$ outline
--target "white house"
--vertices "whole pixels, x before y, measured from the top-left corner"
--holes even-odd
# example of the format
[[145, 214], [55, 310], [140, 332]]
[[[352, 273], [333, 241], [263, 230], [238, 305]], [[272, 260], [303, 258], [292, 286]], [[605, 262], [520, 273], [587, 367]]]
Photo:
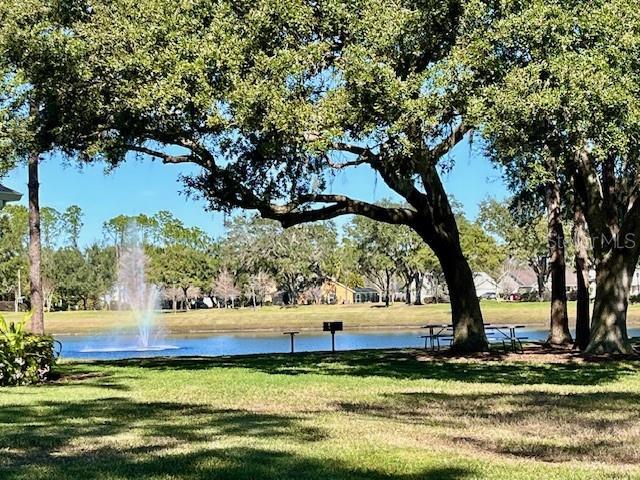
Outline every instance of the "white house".
[[[427, 303], [437, 296], [441, 300], [446, 300], [448, 297], [448, 290], [445, 280], [429, 272], [424, 274], [424, 276], [421, 292], [419, 292], [420, 298], [422, 302]], [[496, 295], [498, 288], [498, 284], [490, 275], [485, 272], [475, 272], [473, 275], [476, 292], [479, 297], [484, 295], [491, 294]], [[396, 300], [403, 301], [406, 297], [406, 293], [403, 288], [396, 296]], [[418, 292], [412, 291], [412, 300], [415, 301]]]
[[490, 275], [485, 272], [476, 272], [473, 274], [476, 293], [478, 297], [489, 295], [497, 295], [498, 291], [498, 284]]

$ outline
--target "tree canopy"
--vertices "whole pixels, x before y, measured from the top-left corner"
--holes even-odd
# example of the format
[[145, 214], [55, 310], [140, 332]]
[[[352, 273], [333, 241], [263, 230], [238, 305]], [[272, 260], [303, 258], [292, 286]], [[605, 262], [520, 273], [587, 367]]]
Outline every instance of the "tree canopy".
[[[93, 2], [90, 7], [83, 2], [35, 2], [31, 11], [15, 0], [10, 0], [3, 8], [7, 24], [2, 28], [14, 40], [8, 53], [13, 62], [39, 82], [50, 134], [63, 151], [87, 160], [104, 159], [116, 166], [130, 152], [157, 158], [168, 164], [189, 163], [199, 166], [201, 172], [184, 180], [193, 193], [206, 199], [211, 208], [229, 210], [236, 208], [252, 209], [287, 226], [349, 214], [363, 215], [382, 222], [409, 225], [429, 244], [439, 258], [449, 285], [458, 291], [451, 297], [456, 348], [474, 350], [486, 347], [481, 311], [474, 292], [473, 277], [459, 242], [455, 219], [437, 168], [450, 165], [447, 154], [471, 128], [462, 118], [466, 109], [466, 95], [443, 80], [463, 10], [459, 1], [407, 0], [360, 0], [350, 3], [289, 0], [176, 2], [168, 0], [117, 0]], [[357, 165], [370, 167], [407, 203], [407, 207], [385, 207], [329, 191], [328, 184], [337, 171]], [[37, 51], [38, 62], [24, 52], [26, 46]], [[64, 51], [65, 60], [60, 63], [50, 51]], [[56, 75], [64, 75], [64, 89], [57, 88]], [[51, 83], [45, 75], [56, 69]]]
[[591, 237], [597, 275], [597, 287], [591, 340], [588, 350], [595, 352], [631, 352], [626, 331], [626, 309], [629, 290], [629, 271], [635, 268], [640, 252], [640, 203], [637, 196], [640, 161], [637, 139], [640, 132], [640, 68], [640, 13], [635, 2], [624, 0], [583, 2], [575, 1], [564, 2], [532, 0], [504, 3], [501, 20], [467, 30], [456, 54], [466, 82], [480, 85], [471, 103], [469, 116], [480, 126], [492, 157], [507, 166], [524, 189], [534, 190], [551, 178], [558, 178], [566, 192], [572, 191], [576, 204], [584, 213]]

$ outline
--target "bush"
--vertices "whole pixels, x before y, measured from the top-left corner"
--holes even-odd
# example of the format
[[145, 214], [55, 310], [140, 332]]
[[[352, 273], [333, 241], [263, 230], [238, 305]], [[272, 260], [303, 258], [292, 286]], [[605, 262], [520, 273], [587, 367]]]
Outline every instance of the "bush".
[[640, 294], [630, 295], [629, 301], [630, 303], [635, 304], [640, 303]]
[[[526, 292], [521, 294], [520, 301], [525, 302], [539, 302], [541, 301], [537, 292], [538, 291], [532, 291]], [[551, 297], [551, 293], [546, 290], [544, 291], [542, 301], [546, 302], [550, 301]]]
[[523, 302], [537, 302], [539, 301], [539, 297], [537, 292], [533, 291], [529, 292], [525, 292], [521, 294], [520, 299]]
[[28, 315], [17, 323], [7, 323], [4, 318], [0, 315], [0, 386], [11, 385], [26, 385], [45, 381], [49, 376], [56, 357], [54, 350], [54, 341], [52, 337], [32, 334], [26, 330], [25, 326]]

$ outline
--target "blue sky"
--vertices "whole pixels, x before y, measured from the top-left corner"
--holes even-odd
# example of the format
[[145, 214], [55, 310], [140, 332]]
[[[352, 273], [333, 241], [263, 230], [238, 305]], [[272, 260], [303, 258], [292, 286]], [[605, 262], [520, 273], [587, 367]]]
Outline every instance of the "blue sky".
[[[74, 165], [63, 166], [57, 158], [44, 161], [41, 168], [41, 205], [55, 208], [60, 211], [73, 204], [79, 205], [85, 213], [81, 242], [83, 246], [101, 239], [103, 222], [119, 214], [133, 215], [138, 213], [153, 214], [160, 210], [168, 210], [190, 227], [196, 225], [216, 237], [222, 235], [224, 218], [222, 214], [205, 211], [203, 202], [187, 197], [178, 176], [190, 172], [189, 166], [166, 165], [148, 160], [141, 161], [133, 159], [107, 175], [102, 165], [92, 165], [79, 168]], [[475, 218], [479, 202], [488, 195], [503, 198], [508, 194], [498, 172], [478, 151], [467, 142], [461, 142], [452, 153], [455, 163], [453, 170], [443, 175], [443, 181], [448, 192], [463, 204], [466, 213], [469, 218]], [[343, 193], [368, 201], [373, 201], [394, 197], [393, 192], [366, 166], [340, 172], [330, 187], [333, 193]], [[9, 173], [2, 181], [8, 187], [26, 193], [27, 174], [25, 168], [21, 167]], [[21, 201], [26, 205], [26, 194]]]

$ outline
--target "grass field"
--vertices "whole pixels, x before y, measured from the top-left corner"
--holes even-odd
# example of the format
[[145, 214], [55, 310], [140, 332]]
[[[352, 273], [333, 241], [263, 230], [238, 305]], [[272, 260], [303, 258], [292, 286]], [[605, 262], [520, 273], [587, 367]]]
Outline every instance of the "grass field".
[[337, 480], [572, 479], [640, 478], [640, 365], [632, 362], [580, 363], [574, 360], [556, 364], [534, 356], [534, 363], [520, 363], [515, 355], [502, 361], [428, 358], [413, 351], [363, 351], [342, 353], [236, 357], [232, 358], [135, 360], [107, 363], [66, 363], [59, 367], [62, 378], [46, 386], [0, 389], [0, 476], [3, 480], [98, 479], [122, 480], [271, 479]]
[[[339, 305], [300, 306], [292, 308], [267, 307], [255, 309], [248, 308], [236, 309], [216, 309], [174, 313], [159, 313], [159, 321], [169, 333], [233, 331], [259, 331], [297, 329], [319, 329], [324, 320], [342, 320], [348, 329], [369, 328], [391, 328], [414, 327], [428, 323], [450, 322], [450, 306], [446, 304], [418, 306], [394, 305], [389, 308], [371, 304]], [[47, 314], [45, 322], [48, 333], [81, 334], [112, 330], [119, 327], [125, 328], [133, 326], [133, 317], [127, 312], [109, 311], [57, 312]], [[533, 326], [544, 327], [548, 324], [549, 303], [519, 303], [482, 301], [484, 320], [491, 323], [521, 323]], [[629, 309], [629, 325], [640, 325], [640, 305], [632, 305]], [[575, 316], [575, 302], [569, 304], [570, 319]], [[15, 319], [22, 315], [6, 314], [9, 319]]]

